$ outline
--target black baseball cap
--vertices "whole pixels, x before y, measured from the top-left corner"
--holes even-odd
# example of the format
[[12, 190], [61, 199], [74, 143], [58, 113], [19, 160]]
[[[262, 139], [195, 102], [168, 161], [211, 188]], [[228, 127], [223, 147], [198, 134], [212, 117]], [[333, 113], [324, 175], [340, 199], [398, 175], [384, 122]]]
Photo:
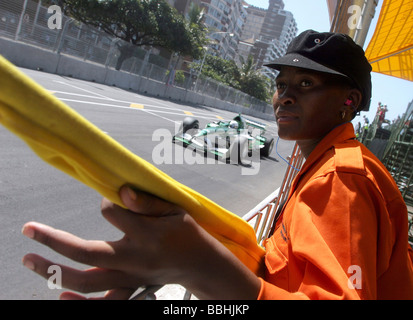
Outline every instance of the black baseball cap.
[[321, 33], [313, 30], [308, 30], [303, 32], [293, 39], [288, 47], [285, 55], [264, 66], [278, 70], [283, 66], [290, 66], [308, 69], [343, 76], [351, 80], [361, 92], [363, 97], [360, 105], [357, 111], [368, 111], [370, 106], [371, 94], [371, 67], [365, 56], [364, 51], [361, 47], [354, 42], [352, 38], [345, 34], [326, 32]]

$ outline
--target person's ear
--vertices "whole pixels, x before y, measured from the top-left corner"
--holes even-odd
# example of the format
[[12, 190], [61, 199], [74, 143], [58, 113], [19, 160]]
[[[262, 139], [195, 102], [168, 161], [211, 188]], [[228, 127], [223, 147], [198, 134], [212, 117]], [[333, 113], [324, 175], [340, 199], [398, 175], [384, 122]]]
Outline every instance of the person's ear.
[[348, 109], [352, 111], [350, 112], [356, 112], [360, 111], [360, 105], [362, 101], [362, 93], [357, 89], [351, 89], [349, 92], [347, 100], [343, 103], [350, 108]]

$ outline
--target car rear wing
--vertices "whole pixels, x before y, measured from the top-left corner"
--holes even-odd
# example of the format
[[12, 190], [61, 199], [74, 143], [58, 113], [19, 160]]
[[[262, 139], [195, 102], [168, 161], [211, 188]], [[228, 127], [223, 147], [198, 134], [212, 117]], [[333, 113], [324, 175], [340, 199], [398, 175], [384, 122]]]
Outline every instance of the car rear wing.
[[249, 119], [244, 118], [245, 122], [245, 123], [247, 126], [251, 126], [259, 129], [265, 131], [266, 129], [266, 125], [262, 123]]

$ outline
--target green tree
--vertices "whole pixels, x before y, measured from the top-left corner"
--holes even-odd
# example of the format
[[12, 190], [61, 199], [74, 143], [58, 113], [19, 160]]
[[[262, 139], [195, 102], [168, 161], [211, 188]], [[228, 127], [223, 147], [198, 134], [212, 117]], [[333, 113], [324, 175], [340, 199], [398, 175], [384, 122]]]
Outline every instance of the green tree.
[[92, 26], [99, 27], [107, 33], [124, 41], [117, 42], [120, 53], [116, 69], [120, 69], [123, 61], [131, 56], [135, 46], [158, 46], [164, 48], [182, 55], [187, 55], [198, 58], [202, 51], [203, 42], [203, 38], [200, 30], [190, 23], [164, 0], [61, 0], [67, 13], [77, 20]]
[[177, 70], [175, 74], [175, 82], [180, 85], [183, 85], [185, 82], [185, 76], [183, 71], [181, 70]]
[[204, 9], [195, 3], [192, 3], [190, 9], [188, 13], [188, 19], [190, 24], [193, 24], [197, 26], [204, 31], [206, 31], [206, 28], [203, 22], [204, 14]]
[[198, 58], [202, 56], [204, 52], [203, 46], [208, 42], [206, 37], [207, 29], [203, 22], [204, 14], [204, 9], [192, 2], [188, 15], [188, 24], [190, 32], [190, 36], [192, 37], [192, 42], [194, 45], [194, 54], [192, 54], [192, 58]]
[[[233, 87], [239, 89], [239, 81], [238, 83], [239, 75], [239, 70], [236, 64], [233, 60], [226, 60], [222, 58], [215, 56], [207, 54], [205, 58], [204, 64], [202, 68], [202, 74], [208, 77]], [[201, 67], [198, 63], [198, 69]]]
[[[240, 56], [241, 64], [239, 68], [233, 60], [226, 60], [216, 56], [206, 55], [203, 67], [202, 68], [202, 74], [205, 76], [226, 84], [232, 87], [263, 101], [269, 101], [271, 94], [268, 89], [269, 85], [268, 79], [256, 70], [256, 65], [251, 55], [245, 62]], [[194, 63], [191, 67], [195, 70], [200, 70], [200, 63]]]
[[244, 92], [261, 100], [266, 101], [270, 99], [270, 94], [268, 90], [269, 86], [269, 81], [266, 77], [256, 70], [256, 63], [254, 63], [253, 55], [249, 55], [246, 62], [241, 56], [240, 59], [242, 64], [240, 70], [240, 75], [239, 82], [240, 90]]

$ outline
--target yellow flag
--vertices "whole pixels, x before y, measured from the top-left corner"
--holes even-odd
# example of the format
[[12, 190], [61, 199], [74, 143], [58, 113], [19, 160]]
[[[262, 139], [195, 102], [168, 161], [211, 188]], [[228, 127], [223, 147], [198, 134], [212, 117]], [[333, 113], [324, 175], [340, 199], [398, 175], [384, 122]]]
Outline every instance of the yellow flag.
[[120, 187], [126, 184], [175, 204], [186, 210], [201, 226], [230, 250], [253, 272], [258, 273], [263, 264], [264, 249], [258, 245], [253, 228], [241, 218], [221, 207], [209, 199], [175, 180], [148, 162], [131, 152], [32, 80], [0, 55], [0, 123], [26, 142], [38, 156], [48, 163], [94, 189], [102, 195], [120, 206], [124, 206], [118, 194]]

